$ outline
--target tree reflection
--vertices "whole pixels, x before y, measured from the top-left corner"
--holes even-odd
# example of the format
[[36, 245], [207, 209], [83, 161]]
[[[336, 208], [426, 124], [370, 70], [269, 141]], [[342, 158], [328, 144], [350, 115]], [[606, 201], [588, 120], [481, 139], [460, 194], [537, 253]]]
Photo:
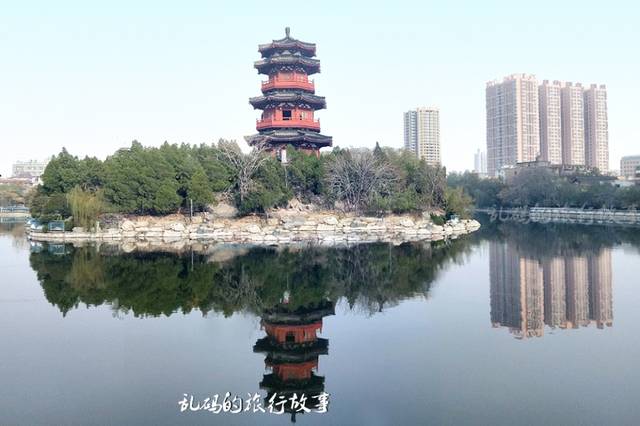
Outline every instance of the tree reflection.
[[390, 245], [384, 244], [370, 244], [339, 248], [255, 248], [238, 252], [237, 256], [221, 261], [213, 261], [205, 254], [188, 253], [181, 255], [166, 253], [121, 253], [117, 250], [50, 245], [33, 252], [30, 259], [48, 301], [57, 306], [64, 315], [81, 304], [92, 306], [109, 304], [116, 310], [138, 316], [170, 315], [176, 312], [188, 313], [197, 308], [204, 314], [214, 311], [229, 316], [236, 312], [247, 311], [259, 315], [280, 303], [284, 293], [288, 294], [288, 309], [304, 307], [322, 300], [335, 302], [344, 297], [352, 308], [372, 314], [409, 297], [428, 294], [431, 284], [444, 266], [470, 250], [469, 241], [461, 239], [442, 243]]

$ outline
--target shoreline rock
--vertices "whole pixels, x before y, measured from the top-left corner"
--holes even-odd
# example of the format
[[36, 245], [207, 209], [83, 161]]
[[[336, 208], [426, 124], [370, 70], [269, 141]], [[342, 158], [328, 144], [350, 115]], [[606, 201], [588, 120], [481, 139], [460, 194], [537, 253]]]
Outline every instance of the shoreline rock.
[[191, 220], [187, 216], [175, 215], [160, 217], [143, 216], [135, 217], [124, 217], [117, 223], [108, 228], [98, 227], [98, 231], [89, 232], [77, 227], [71, 232], [31, 232], [30, 237], [32, 241], [69, 242], [177, 242], [231, 243], [244, 244], [275, 245], [303, 242], [336, 243], [431, 241], [451, 238], [470, 233], [480, 228], [480, 224], [474, 220], [449, 221], [443, 226], [435, 225], [427, 213], [422, 216], [410, 215], [391, 215], [383, 217], [358, 216], [333, 212], [299, 212], [295, 215], [275, 212], [271, 217], [248, 216], [240, 218], [211, 217], [207, 214], [198, 215]]

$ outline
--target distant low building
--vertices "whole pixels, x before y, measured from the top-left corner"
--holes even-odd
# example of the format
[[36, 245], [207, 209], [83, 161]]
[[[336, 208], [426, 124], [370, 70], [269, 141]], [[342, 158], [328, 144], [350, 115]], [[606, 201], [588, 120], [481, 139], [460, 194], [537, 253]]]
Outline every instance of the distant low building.
[[43, 161], [36, 160], [18, 161], [12, 165], [12, 177], [16, 178], [37, 179], [43, 174], [46, 167], [50, 160], [49, 158]]
[[582, 165], [572, 165], [552, 164], [551, 162], [543, 160], [537, 160], [528, 162], [520, 162], [513, 166], [503, 167], [500, 174], [505, 180], [505, 182], [509, 182], [524, 170], [534, 169], [532, 168], [549, 170], [553, 175], [566, 178], [575, 183], [586, 183], [590, 182], [611, 183], [616, 182], [616, 178], [613, 176], [599, 174], [597, 168], [590, 167]]
[[633, 156], [628, 156], [622, 157], [620, 165], [620, 175], [625, 178], [632, 178], [636, 177], [638, 170], [640, 167], [640, 155], [635, 155]]

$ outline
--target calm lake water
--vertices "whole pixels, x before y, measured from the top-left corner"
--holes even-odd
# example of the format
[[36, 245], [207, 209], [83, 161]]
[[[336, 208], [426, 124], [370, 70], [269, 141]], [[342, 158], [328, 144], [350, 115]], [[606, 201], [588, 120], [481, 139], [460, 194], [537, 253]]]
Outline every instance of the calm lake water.
[[[540, 425], [640, 424], [640, 368], [640, 231], [618, 228], [520, 224], [485, 224], [478, 233], [446, 243], [401, 245], [371, 244], [348, 248], [226, 249], [181, 253], [126, 252], [119, 247], [83, 248], [56, 245], [30, 246], [16, 225], [0, 225], [0, 343], [0, 425], [252, 424], [375, 425], [433, 424]], [[198, 401], [225, 392], [245, 398], [256, 393], [265, 409], [270, 398], [306, 394], [311, 412], [302, 414], [179, 412], [184, 393]], [[317, 412], [324, 393], [328, 394], [327, 413]]]

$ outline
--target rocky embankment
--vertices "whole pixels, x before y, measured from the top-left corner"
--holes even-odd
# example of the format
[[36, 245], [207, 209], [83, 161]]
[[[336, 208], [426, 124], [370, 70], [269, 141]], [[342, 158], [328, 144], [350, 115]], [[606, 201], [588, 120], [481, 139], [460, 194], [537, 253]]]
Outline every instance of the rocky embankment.
[[179, 241], [222, 243], [241, 243], [275, 245], [296, 242], [316, 242], [326, 244], [386, 241], [384, 242], [398, 242], [452, 238], [475, 231], [481, 226], [476, 220], [463, 220], [455, 222], [449, 222], [442, 226], [435, 225], [428, 216], [392, 215], [379, 218], [336, 214], [335, 212], [281, 212], [268, 217], [249, 216], [240, 218], [218, 218], [208, 214], [198, 215], [192, 219], [181, 215], [174, 215], [162, 217], [139, 216], [135, 217], [124, 217], [109, 227], [99, 226], [96, 232], [87, 232], [79, 227], [70, 232], [31, 232], [30, 238], [35, 241], [48, 241], [145, 242], [160, 242], [169, 243]]

